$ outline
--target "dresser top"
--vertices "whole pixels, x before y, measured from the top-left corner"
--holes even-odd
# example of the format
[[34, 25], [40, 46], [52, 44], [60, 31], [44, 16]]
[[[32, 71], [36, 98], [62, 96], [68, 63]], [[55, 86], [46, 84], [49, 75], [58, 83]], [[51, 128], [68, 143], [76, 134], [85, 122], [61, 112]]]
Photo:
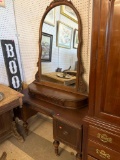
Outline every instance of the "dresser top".
[[[0, 111], [5, 109], [6, 107], [9, 111], [9, 106], [14, 108], [15, 106], [15, 102], [16, 104], [16, 108], [18, 104], [19, 105], [22, 105], [22, 100], [23, 94], [20, 93], [14, 90], [7, 86], [0, 84], [0, 93], [1, 91], [4, 95], [3, 101], [2, 99], [0, 102]], [[13, 105], [11, 105], [12, 102]]]

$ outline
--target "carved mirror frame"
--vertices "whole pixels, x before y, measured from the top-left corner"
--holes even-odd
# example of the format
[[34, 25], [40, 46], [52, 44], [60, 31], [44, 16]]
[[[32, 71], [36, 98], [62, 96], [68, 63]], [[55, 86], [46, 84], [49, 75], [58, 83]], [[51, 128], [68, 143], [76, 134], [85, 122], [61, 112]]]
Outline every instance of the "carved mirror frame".
[[[39, 31], [39, 57], [37, 65], [38, 67], [38, 71], [35, 76], [35, 82], [33, 83], [41, 84], [46, 86], [50, 86], [50, 87], [64, 90], [69, 91], [81, 93], [86, 93], [87, 91], [87, 86], [84, 80], [83, 76], [84, 72], [84, 68], [82, 64], [81, 55], [81, 39], [82, 39], [81, 37], [82, 33], [81, 35], [82, 28], [81, 21], [79, 13], [75, 7], [74, 6], [72, 2], [67, 0], [53, 0], [50, 4], [46, 9], [45, 13], [44, 13], [42, 18], [41, 21]], [[59, 6], [60, 5], [66, 5], [73, 9], [76, 14], [76, 15], [78, 19], [78, 36], [79, 44], [78, 42], [77, 56], [78, 60], [77, 67], [76, 86], [77, 87], [73, 88], [66, 86], [59, 85], [55, 83], [47, 81], [42, 81], [41, 78], [41, 60], [42, 48], [41, 44], [42, 36], [42, 28], [44, 20], [48, 12], [53, 8], [57, 6]], [[53, 87], [52, 85], [53, 83]]]

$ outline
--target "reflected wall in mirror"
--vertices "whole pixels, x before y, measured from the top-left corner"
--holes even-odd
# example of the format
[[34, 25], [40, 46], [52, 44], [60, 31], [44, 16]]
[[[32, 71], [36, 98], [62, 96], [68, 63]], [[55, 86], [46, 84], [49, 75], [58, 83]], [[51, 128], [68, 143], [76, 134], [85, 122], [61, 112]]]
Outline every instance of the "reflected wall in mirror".
[[47, 14], [45, 18], [44, 23], [54, 26], [55, 24], [55, 8], [54, 8], [50, 10], [48, 14]]
[[[64, 5], [59, 5], [61, 6], [57, 6], [48, 12], [42, 26], [42, 33], [48, 35], [48, 41], [46, 44], [48, 53], [45, 54], [49, 55], [51, 55], [51, 61], [43, 62], [42, 57], [43, 59], [43, 53], [41, 56], [41, 80], [43, 81], [47, 81], [52, 82], [57, 84], [71, 87], [75, 88], [76, 87], [77, 67], [77, 60], [78, 62], [77, 53], [77, 45], [76, 43], [74, 48], [73, 42], [75, 42], [74, 38], [78, 39], [78, 35], [77, 33], [74, 37], [74, 32], [78, 30], [77, 16], [76, 15], [72, 8], [68, 7], [70, 6], [65, 7]], [[50, 34], [53, 38], [52, 45], [50, 43], [49, 36]], [[51, 23], [47, 23], [45, 22], [50, 20], [50, 16], [51, 18], [51, 22], [56, 22], [52, 26]], [[43, 37], [44, 39], [46, 38], [42, 36], [41, 46], [43, 42]], [[44, 49], [43, 45], [42, 47], [42, 51]], [[50, 54], [50, 50], [52, 53]]]

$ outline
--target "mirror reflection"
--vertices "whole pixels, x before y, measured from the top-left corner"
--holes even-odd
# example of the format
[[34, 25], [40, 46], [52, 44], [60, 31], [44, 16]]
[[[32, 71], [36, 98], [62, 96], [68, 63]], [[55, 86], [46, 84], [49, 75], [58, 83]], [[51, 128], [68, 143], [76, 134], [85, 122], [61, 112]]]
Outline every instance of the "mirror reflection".
[[41, 80], [45, 81], [49, 81], [55, 83], [71, 87], [75, 87], [76, 85], [77, 65], [77, 57], [78, 37], [78, 26], [77, 17], [75, 13], [72, 8], [69, 7], [64, 5], [62, 5], [56, 7], [49, 11], [47, 15], [44, 20], [44, 22], [42, 28], [42, 39], [41, 43], [42, 47], [41, 62]]

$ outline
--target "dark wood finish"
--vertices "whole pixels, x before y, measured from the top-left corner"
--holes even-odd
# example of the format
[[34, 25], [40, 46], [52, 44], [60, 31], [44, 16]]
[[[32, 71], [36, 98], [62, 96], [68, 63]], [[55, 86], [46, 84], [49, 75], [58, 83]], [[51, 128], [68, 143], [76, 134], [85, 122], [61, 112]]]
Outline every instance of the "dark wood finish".
[[18, 117], [23, 120], [23, 126], [25, 129], [26, 134], [28, 135], [28, 124], [27, 120], [34, 115], [37, 114], [37, 111], [34, 110], [30, 108], [26, 107], [24, 107], [24, 103], [22, 107], [23, 108], [19, 108], [20, 114], [22, 116]]
[[9, 110], [11, 110], [19, 105], [20, 103], [19, 99], [15, 100], [14, 100], [8, 104], [3, 105], [5, 106], [0, 107], [0, 115], [3, 114]]
[[90, 125], [89, 126], [89, 132], [88, 130], [89, 139], [92, 139], [99, 143], [101, 143], [101, 144], [106, 146], [110, 148], [114, 148], [115, 150], [119, 152], [120, 150], [120, 144], [119, 146], [120, 142], [120, 135], [116, 135], [115, 131], [113, 134], [113, 132], [106, 129], [101, 129], [100, 127], [98, 128], [94, 126]]
[[33, 83], [29, 85], [29, 94], [35, 98], [38, 99], [46, 101], [50, 103], [58, 105], [59, 107], [75, 109], [80, 108], [87, 106], [88, 102], [88, 97], [84, 95], [75, 93], [70, 93], [66, 91], [64, 91], [50, 87], [44, 86], [39, 84], [39, 85]]
[[65, 144], [66, 144], [77, 151], [76, 159], [79, 159], [80, 160], [81, 158], [82, 153], [81, 152], [82, 150], [81, 149], [82, 143], [81, 145], [82, 139], [82, 125], [77, 125], [73, 123], [75, 122], [70, 122], [65, 119], [61, 118], [59, 115], [55, 115], [53, 118], [53, 136], [55, 140], [55, 141], [59, 141]]
[[94, 158], [88, 155], [87, 160], [98, 160]]
[[55, 153], [58, 157], [59, 155], [59, 150], [58, 149], [60, 142], [56, 140], [54, 140], [53, 144], [55, 149]]
[[[28, 86], [28, 90], [24, 90], [23, 93], [25, 95], [24, 100], [23, 99], [24, 103], [22, 110], [23, 112], [27, 112], [27, 108], [32, 110], [30, 111], [33, 112], [33, 110], [42, 113], [53, 118], [54, 120], [53, 130], [54, 132], [54, 136], [55, 142], [54, 140], [55, 152], [57, 156], [58, 154], [58, 148], [59, 144], [58, 140], [68, 145], [73, 148], [77, 151], [76, 159], [79, 160], [81, 159], [82, 151], [81, 144], [82, 146], [82, 131], [83, 119], [87, 113], [87, 108], [88, 100], [87, 89], [86, 84], [83, 78], [84, 70], [83, 64], [82, 63], [80, 51], [81, 51], [81, 41], [82, 37], [81, 30], [81, 22], [79, 13], [74, 6], [71, 1], [65, 0], [53, 0], [47, 8], [41, 20], [39, 34], [39, 59], [37, 64], [38, 66], [38, 70], [35, 76], [35, 81]], [[77, 61], [76, 87], [72, 87], [62, 86], [51, 82], [43, 81], [42, 82], [41, 67], [41, 60], [42, 48], [41, 44], [42, 34], [42, 26], [45, 18], [48, 12], [53, 8], [60, 5], [66, 5], [72, 8], [76, 14], [76, 15], [78, 19], [78, 36], [79, 42], [77, 52], [78, 63]], [[27, 118], [29, 118], [29, 114], [27, 113], [28, 114], [22, 113], [27, 116], [23, 118], [25, 123], [24, 124], [27, 132]], [[58, 129], [58, 125], [63, 125], [64, 129], [65, 130], [63, 134]], [[67, 133], [70, 136], [66, 136]]]
[[[83, 78], [84, 70], [84, 68], [82, 64], [80, 52], [81, 48], [81, 26], [81, 22], [79, 13], [74, 6], [71, 1], [66, 0], [62, 0], [58, 1], [59, 0], [53, 0], [47, 8], [41, 20], [39, 32], [39, 57], [37, 65], [38, 65], [38, 70], [35, 76], [35, 81], [28, 86], [29, 95], [32, 97], [33, 97], [38, 101], [44, 101], [44, 103], [48, 104], [50, 103], [55, 105], [56, 107], [56, 108], [60, 107], [72, 109], [77, 109], [82, 108], [87, 106], [88, 102], [88, 95], [86, 94], [87, 90], [87, 88]], [[42, 48], [41, 44], [42, 36], [42, 28], [44, 20], [48, 12], [53, 8], [60, 5], [66, 5], [73, 9], [78, 19], [78, 36], [79, 42], [77, 52], [78, 61], [77, 65], [76, 82], [76, 88], [72, 87], [72, 88], [59, 85], [56, 84], [51, 82], [43, 81], [42, 82], [41, 76], [42, 78], [41, 71], [41, 60]], [[47, 110], [43, 112], [46, 112], [48, 112], [48, 115], [51, 114], [49, 111], [50, 106]], [[34, 105], [37, 109], [38, 105]], [[29, 102], [26, 103], [29, 104]], [[30, 104], [31, 105], [32, 107], [32, 104]], [[26, 122], [25, 125], [26, 127]]]
[[[23, 99], [24, 104], [23, 106], [23, 110], [26, 111], [28, 110], [26, 109], [31, 109], [51, 117], [53, 118], [53, 128], [54, 136], [55, 142], [54, 140], [55, 151], [56, 155], [60, 154], [58, 152], [59, 141], [64, 143], [68, 145], [77, 151], [76, 159], [79, 160], [81, 159], [82, 149], [81, 151], [82, 139], [82, 131], [83, 119], [87, 113], [88, 108], [86, 107], [85, 107], [78, 109], [74, 109], [74, 110], [57, 106], [56, 104], [53, 104], [43, 100], [38, 99], [33, 96], [29, 95], [28, 89], [24, 90], [23, 91], [24, 96]], [[59, 126], [61, 126], [64, 128], [64, 132], [62, 132], [59, 130]], [[27, 121], [27, 116], [26, 119]], [[28, 115], [27, 113], [26, 115]], [[28, 117], [29, 119], [29, 116]]]
[[[23, 95], [20, 93], [6, 86], [0, 84], [0, 91], [3, 92], [4, 96], [4, 98], [0, 103], [0, 142], [4, 141], [5, 139], [9, 137], [13, 134], [17, 137], [17, 139], [19, 138], [19, 140], [23, 141], [23, 138], [19, 135], [17, 131], [15, 127], [16, 127], [15, 124], [13, 128], [12, 117], [13, 119], [12, 114], [12, 109], [20, 105], [22, 105], [22, 99]], [[18, 134], [19, 136], [18, 138]]]
[[99, 160], [110, 159], [115, 160], [116, 159], [120, 159], [120, 153], [106, 147], [101, 145], [102, 144], [97, 143], [93, 141], [89, 140], [88, 143], [88, 154], [92, 155]]
[[120, 1], [110, 0], [93, 0], [93, 19], [92, 36], [91, 59], [90, 78], [89, 111], [89, 115], [84, 118], [84, 122], [83, 153], [83, 160], [88, 160], [88, 155], [97, 159], [101, 160], [106, 159], [110, 159], [114, 160], [116, 159], [120, 159], [120, 128], [120, 58], [119, 54], [120, 50], [120, 44], [119, 46], [120, 40]]
[[[120, 141], [120, 127], [117, 126], [105, 121], [97, 119], [98, 118], [86, 116], [84, 119], [84, 123], [85, 122], [83, 126], [84, 126], [83, 135], [84, 135], [83, 140], [83, 159], [87, 160], [87, 154], [90, 154], [91, 156], [99, 159], [96, 155], [91, 152], [88, 153], [89, 149], [88, 143], [89, 141], [96, 142], [94, 143], [96, 147], [99, 146], [101, 147], [101, 150], [104, 149], [108, 148], [108, 150], [112, 150], [114, 151], [110, 152], [110, 157], [117, 156], [119, 156], [116, 154], [118, 154], [120, 150], [120, 145], [119, 147]], [[95, 150], [94, 151], [95, 153]]]
[[[120, 36], [118, 36], [120, 32], [119, 27], [120, 23], [119, 18], [119, 10], [117, 6], [118, 6], [119, 2], [106, 0], [105, 1], [101, 0], [95, 1], [97, 0], [94, 0], [93, 17], [93, 27], [92, 40], [91, 61], [90, 82], [90, 96], [89, 103], [90, 109], [89, 111], [90, 115], [94, 115], [105, 120], [109, 120], [109, 121], [113, 122], [112, 118], [114, 118], [114, 122], [119, 125], [120, 123], [120, 112], [118, 108], [119, 102], [119, 71], [120, 73], [119, 64], [119, 56], [118, 56], [120, 48], [119, 46]], [[93, 44], [97, 39], [97, 43]], [[96, 85], [93, 85], [93, 81], [94, 83]], [[115, 107], [111, 107], [111, 105], [113, 106]]]
[[[46, 115], [52, 117], [59, 114], [59, 116], [64, 118], [65, 119], [66, 119], [71, 122], [73, 122], [78, 125], [82, 125], [82, 120], [85, 116], [87, 114], [88, 108], [86, 107], [79, 109], [71, 110], [73, 109], [63, 108], [56, 105], [43, 100], [40, 100], [31, 96], [32, 95], [29, 95], [28, 89], [26, 89], [22, 92], [24, 95], [23, 99], [24, 105], [22, 106], [36, 111]], [[26, 110], [27, 112], [27, 109]]]
[[113, 122], [119, 125], [120, 123], [120, 111], [118, 105], [119, 107], [120, 101], [120, 92], [119, 88], [120, 84], [120, 75], [119, 77], [120, 70], [120, 66], [119, 64], [120, 58], [119, 54], [120, 48], [119, 44], [120, 40], [120, 29], [119, 30], [120, 24], [120, 16], [119, 9], [118, 5], [120, 4], [119, 0], [118, 2], [111, 0], [113, 1], [109, 1], [105, 0], [107, 1], [101, 1], [101, 13], [102, 18], [101, 16], [100, 30], [102, 27], [103, 31], [99, 33], [99, 39], [98, 48], [100, 48], [98, 51], [98, 57], [96, 71], [97, 69], [96, 78], [96, 94], [95, 105], [98, 107], [95, 107], [95, 115], [105, 120], [109, 120], [112, 124]]
[[5, 113], [1, 115], [0, 116], [0, 142], [1, 142], [8, 138], [12, 135], [12, 129], [11, 131], [12, 126], [11, 121], [12, 123], [12, 119], [10, 111], [9, 111]]

